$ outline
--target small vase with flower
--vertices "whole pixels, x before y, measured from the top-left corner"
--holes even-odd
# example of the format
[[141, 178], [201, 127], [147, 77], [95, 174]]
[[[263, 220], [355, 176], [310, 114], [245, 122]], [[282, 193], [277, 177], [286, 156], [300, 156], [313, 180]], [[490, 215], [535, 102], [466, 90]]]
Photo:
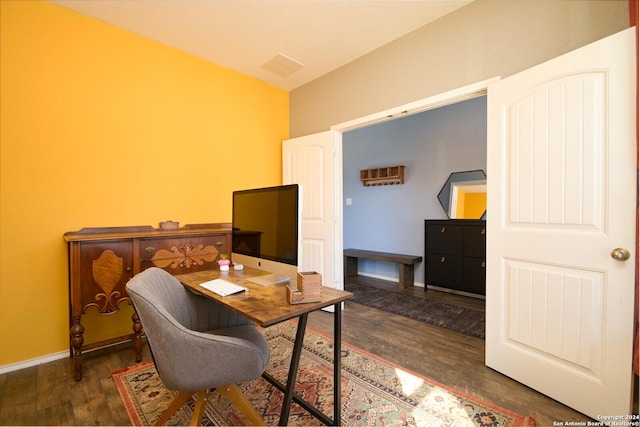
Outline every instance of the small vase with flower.
[[227, 254], [221, 253], [217, 262], [221, 271], [229, 271], [229, 266], [231, 262], [228, 258]]

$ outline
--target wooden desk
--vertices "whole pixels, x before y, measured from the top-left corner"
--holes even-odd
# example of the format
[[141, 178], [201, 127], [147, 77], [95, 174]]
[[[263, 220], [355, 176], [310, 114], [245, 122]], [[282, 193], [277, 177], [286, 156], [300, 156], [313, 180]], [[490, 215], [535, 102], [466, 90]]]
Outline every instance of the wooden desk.
[[[263, 286], [246, 281], [245, 279], [267, 273], [254, 269], [246, 268], [241, 271], [222, 272], [215, 270], [195, 272], [175, 276], [181, 283], [192, 291], [205, 296], [251, 319], [263, 328], [298, 317], [298, 324], [287, 382], [284, 386], [266, 371], [262, 376], [285, 394], [280, 417], [279, 425], [287, 425], [292, 401], [297, 403], [327, 425], [341, 425], [341, 303], [353, 297], [353, 293], [326, 287], [322, 287], [322, 300], [318, 302], [290, 305], [287, 300], [285, 285]], [[309, 313], [333, 305], [334, 307], [334, 413], [333, 420], [304, 400], [295, 391], [295, 384], [306, 326]], [[222, 297], [199, 286], [201, 282], [221, 278], [249, 288], [248, 292]]]

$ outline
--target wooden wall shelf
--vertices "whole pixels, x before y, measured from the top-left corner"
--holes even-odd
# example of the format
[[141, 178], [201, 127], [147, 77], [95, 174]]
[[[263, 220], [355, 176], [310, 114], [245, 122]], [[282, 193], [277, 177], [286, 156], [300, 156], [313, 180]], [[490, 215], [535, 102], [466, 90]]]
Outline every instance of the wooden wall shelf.
[[398, 184], [404, 184], [404, 172], [405, 166], [390, 166], [388, 167], [384, 167], [361, 170], [360, 173], [360, 179], [364, 186], [391, 185]]

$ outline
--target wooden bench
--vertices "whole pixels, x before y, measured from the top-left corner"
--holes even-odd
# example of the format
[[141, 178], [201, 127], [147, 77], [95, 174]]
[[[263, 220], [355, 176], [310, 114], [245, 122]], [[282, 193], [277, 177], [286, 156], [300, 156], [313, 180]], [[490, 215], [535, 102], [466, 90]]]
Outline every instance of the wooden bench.
[[358, 259], [360, 258], [384, 261], [397, 263], [399, 267], [399, 285], [400, 289], [413, 286], [414, 284], [414, 264], [422, 261], [422, 257], [420, 256], [381, 252], [356, 249], [344, 249], [345, 277], [350, 276], [358, 275]]

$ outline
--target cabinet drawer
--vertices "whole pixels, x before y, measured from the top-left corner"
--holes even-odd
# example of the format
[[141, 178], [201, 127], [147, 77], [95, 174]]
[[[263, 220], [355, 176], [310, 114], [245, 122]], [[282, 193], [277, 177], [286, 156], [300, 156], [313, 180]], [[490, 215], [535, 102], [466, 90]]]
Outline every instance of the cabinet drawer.
[[479, 226], [464, 226], [464, 256], [468, 256], [481, 258], [485, 258], [486, 236], [486, 230], [485, 226]]
[[463, 280], [463, 258], [459, 256], [454, 256], [442, 254], [427, 254], [425, 269], [426, 284], [441, 286], [449, 288], [458, 289], [462, 286]]
[[463, 255], [463, 243], [464, 239], [463, 228], [462, 226], [446, 224], [429, 224], [427, 227], [427, 239], [426, 244], [427, 252], [432, 253], [455, 255]]
[[485, 295], [486, 283], [486, 264], [484, 258], [473, 258], [469, 257], [464, 259], [464, 283], [465, 291], [477, 294]]
[[218, 268], [216, 262], [220, 253], [229, 253], [229, 243], [225, 234], [219, 235], [195, 236], [187, 236], [172, 238], [153, 238], [140, 240], [140, 252], [141, 270], [151, 267], [157, 267], [165, 269], [173, 275]]

